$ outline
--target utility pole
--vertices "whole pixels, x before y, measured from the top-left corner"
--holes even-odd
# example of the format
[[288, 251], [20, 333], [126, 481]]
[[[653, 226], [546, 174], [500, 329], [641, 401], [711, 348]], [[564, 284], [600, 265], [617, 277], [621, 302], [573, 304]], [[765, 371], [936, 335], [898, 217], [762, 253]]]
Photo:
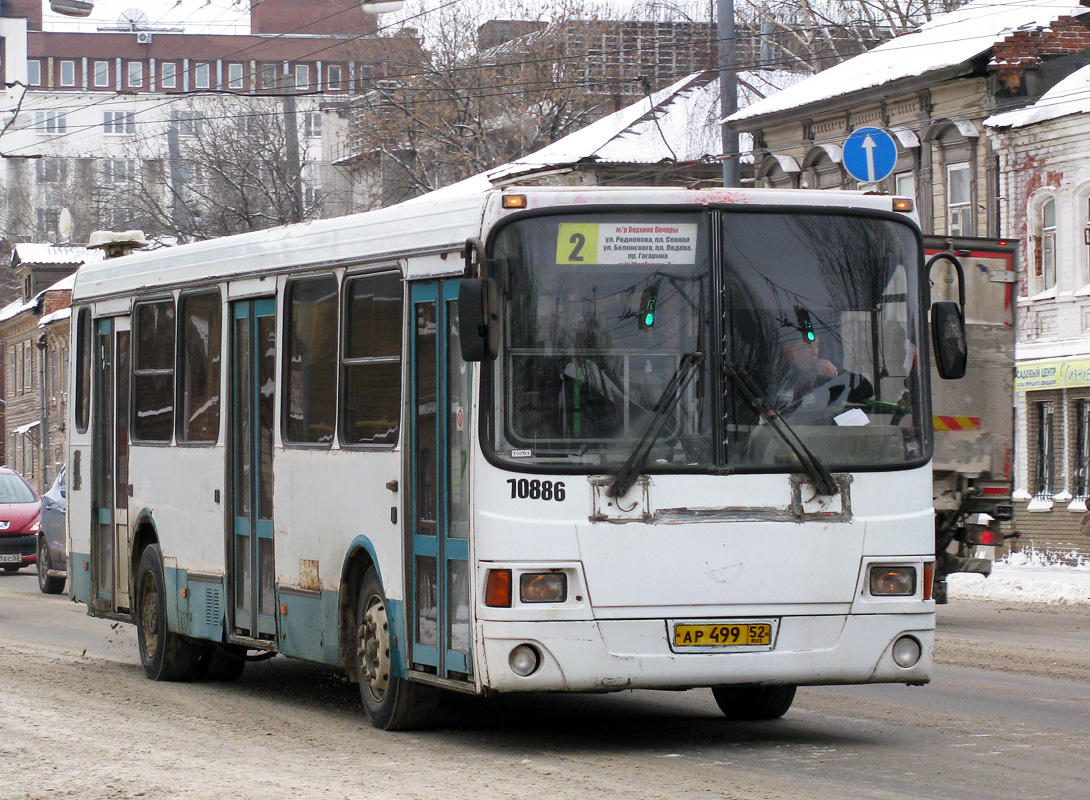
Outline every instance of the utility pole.
[[299, 141], [294, 78], [289, 74], [282, 76], [281, 83], [283, 91], [285, 122], [286, 168], [290, 185], [292, 222], [300, 222], [303, 218], [303, 200], [300, 145]]
[[[737, 110], [737, 50], [735, 34], [734, 5], [733, 0], [717, 0], [717, 17], [720, 96], [721, 116], [724, 120]], [[724, 187], [740, 187], [739, 141], [737, 133], [732, 131], [723, 122], [722, 127], [722, 141], [723, 157], [722, 166]]]

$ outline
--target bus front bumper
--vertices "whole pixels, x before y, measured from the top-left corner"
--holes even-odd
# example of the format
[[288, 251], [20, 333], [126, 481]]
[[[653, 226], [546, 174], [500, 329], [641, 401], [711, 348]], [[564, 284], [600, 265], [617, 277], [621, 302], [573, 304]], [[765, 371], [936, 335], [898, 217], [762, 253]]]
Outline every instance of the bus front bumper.
[[[884, 682], [921, 684], [929, 681], [933, 660], [935, 615], [932, 611], [914, 614], [782, 616], [773, 649], [754, 652], [674, 652], [671, 648], [666, 620], [625, 620], [514, 622], [482, 621], [483, 659], [479, 675], [485, 691], [553, 691], [598, 692], [632, 689], [681, 689], [736, 684], [787, 685], [863, 684]], [[914, 664], [901, 667], [894, 658], [894, 644], [908, 636], [919, 644], [920, 656]], [[525, 668], [526, 659], [511, 656], [522, 645], [528, 645], [538, 656], [538, 667], [526, 677], [517, 674], [511, 663]]]

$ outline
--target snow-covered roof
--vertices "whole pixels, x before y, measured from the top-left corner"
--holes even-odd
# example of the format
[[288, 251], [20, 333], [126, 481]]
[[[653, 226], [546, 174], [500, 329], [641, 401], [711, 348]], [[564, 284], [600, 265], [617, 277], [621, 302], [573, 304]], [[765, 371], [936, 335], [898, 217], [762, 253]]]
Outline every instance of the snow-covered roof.
[[74, 245], [57, 245], [34, 243], [22, 243], [15, 245], [13, 253], [13, 264], [28, 263], [41, 265], [76, 266], [101, 260], [104, 256], [102, 251]]
[[[24, 311], [35, 308], [40, 297], [48, 292], [57, 291], [71, 291], [75, 285], [76, 273], [74, 272], [38, 293], [29, 301], [16, 300], [0, 309], [0, 323], [17, 316]], [[102, 258], [91, 258], [90, 262], [97, 262]], [[53, 313], [50, 317], [59, 318]], [[25, 245], [16, 245], [20, 248]]]
[[905, 34], [817, 74], [764, 100], [743, 108], [728, 118], [731, 123], [803, 107], [870, 88], [964, 64], [990, 50], [996, 42], [1018, 30], [1042, 29], [1061, 16], [1077, 17], [1090, 13], [1090, 8], [1080, 4], [1079, 0], [973, 0], [958, 9], [938, 17], [911, 33]]
[[1085, 66], [1059, 82], [1043, 95], [1037, 102], [1026, 108], [994, 115], [983, 122], [985, 126], [995, 128], [1018, 128], [1074, 114], [1090, 113], [1090, 66]]
[[[443, 196], [479, 192], [495, 184], [539, 172], [570, 167], [580, 163], [612, 164], [655, 164], [663, 162], [685, 163], [718, 158], [722, 153], [722, 136], [719, 122], [720, 96], [717, 73], [708, 71], [690, 75], [651, 95], [526, 156], [407, 202], [430, 201]], [[738, 73], [738, 102], [741, 107], [769, 96], [806, 77], [796, 72], [766, 70]]]

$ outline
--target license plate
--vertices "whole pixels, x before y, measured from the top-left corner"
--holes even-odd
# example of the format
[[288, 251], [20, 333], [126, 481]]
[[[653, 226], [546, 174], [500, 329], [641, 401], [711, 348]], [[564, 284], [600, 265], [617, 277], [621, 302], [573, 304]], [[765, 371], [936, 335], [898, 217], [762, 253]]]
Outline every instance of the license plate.
[[0, 554], [0, 563], [22, 563], [22, 556], [18, 554]]
[[726, 620], [712, 623], [678, 622], [674, 623], [672, 645], [678, 651], [735, 649], [772, 649], [776, 627], [774, 620]]

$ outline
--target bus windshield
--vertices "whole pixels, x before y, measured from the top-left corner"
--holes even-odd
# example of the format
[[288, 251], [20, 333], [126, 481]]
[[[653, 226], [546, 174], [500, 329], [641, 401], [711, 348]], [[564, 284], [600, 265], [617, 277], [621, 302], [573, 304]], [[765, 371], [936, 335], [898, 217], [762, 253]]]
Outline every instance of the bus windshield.
[[520, 466], [607, 470], [623, 464], [646, 432], [664, 392], [682, 363], [700, 362], [669, 407], [665, 425], [660, 418], [643, 471], [798, 471], [798, 455], [779, 430], [784, 422], [824, 466], [835, 469], [893, 467], [924, 463], [930, 451], [921, 329], [920, 250], [915, 230], [893, 218], [853, 213], [724, 210], [681, 213], [638, 211], [524, 217], [503, 227], [492, 244], [492, 273], [499, 284], [504, 312], [501, 352], [491, 371], [492, 406], [486, 409], [489, 446], [496, 457]]

